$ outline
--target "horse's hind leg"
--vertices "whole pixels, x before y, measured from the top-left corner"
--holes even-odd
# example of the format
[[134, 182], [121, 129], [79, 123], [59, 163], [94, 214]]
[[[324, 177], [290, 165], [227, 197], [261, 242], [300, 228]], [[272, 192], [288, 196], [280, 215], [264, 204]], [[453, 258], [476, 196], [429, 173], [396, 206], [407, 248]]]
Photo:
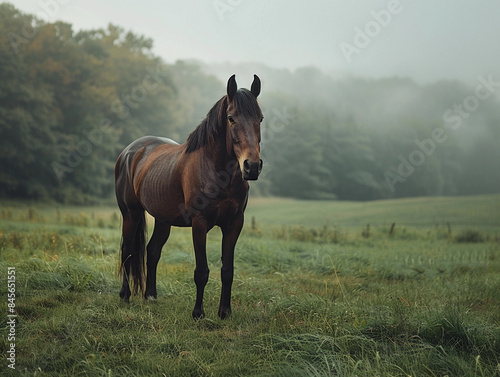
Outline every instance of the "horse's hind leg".
[[135, 254], [141, 252], [138, 250], [133, 250], [138, 247], [137, 243], [138, 233], [142, 231], [140, 228], [140, 224], [138, 220], [142, 217], [145, 211], [141, 208], [133, 211], [127, 208], [120, 207], [123, 219], [122, 232], [121, 257], [121, 273], [123, 277], [122, 286], [119, 295], [126, 302], [128, 302], [131, 295], [130, 283], [131, 273], [131, 269]]
[[146, 284], [145, 299], [157, 299], [156, 278], [157, 265], [161, 255], [161, 251], [163, 246], [169, 237], [171, 226], [170, 224], [156, 220], [153, 233], [147, 247], [147, 273]]
[[123, 220], [122, 231], [121, 272], [123, 280], [121, 289], [119, 294], [121, 299], [128, 302], [131, 295], [131, 291], [130, 289], [129, 282], [131, 263], [131, 252], [130, 247], [133, 243], [133, 222], [131, 217], [128, 212], [122, 211]]
[[123, 270], [122, 274], [123, 276], [123, 280], [121, 289], [119, 294], [121, 299], [128, 303], [131, 295], [131, 292], [128, 280], [129, 278], [130, 269], [130, 265], [127, 261], [123, 262], [122, 260], [123, 266], [122, 265]]

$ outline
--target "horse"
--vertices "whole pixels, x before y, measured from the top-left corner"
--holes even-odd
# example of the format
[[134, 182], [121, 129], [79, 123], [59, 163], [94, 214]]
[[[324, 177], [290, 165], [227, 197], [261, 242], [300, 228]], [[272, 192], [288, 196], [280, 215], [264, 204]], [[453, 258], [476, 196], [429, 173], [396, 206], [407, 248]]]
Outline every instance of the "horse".
[[[115, 194], [122, 217], [121, 264], [120, 271], [123, 281], [119, 295], [124, 302], [129, 302], [133, 287], [134, 294], [141, 293], [145, 299], [157, 299], [156, 272], [162, 249], [168, 238], [172, 227], [191, 227], [195, 258], [194, 280], [196, 287], [196, 300], [192, 315], [195, 320], [205, 317], [203, 305], [204, 290], [209, 277], [209, 269], [206, 252], [206, 235], [215, 226], [221, 227], [222, 235], [222, 257], [221, 278], [222, 286], [218, 315], [223, 320], [231, 314], [231, 290], [234, 272], [234, 253], [236, 244], [244, 223], [244, 212], [248, 202], [249, 181], [258, 179], [263, 166], [260, 156], [260, 127], [263, 117], [257, 98], [261, 90], [261, 80], [255, 75], [250, 89], [238, 89], [234, 74], [227, 81], [227, 92], [209, 111], [205, 118], [188, 137], [185, 143], [179, 144], [170, 139], [152, 136], [146, 136], [134, 141], [121, 152], [115, 166]], [[146, 247], [146, 210], [155, 220], [153, 233]]]

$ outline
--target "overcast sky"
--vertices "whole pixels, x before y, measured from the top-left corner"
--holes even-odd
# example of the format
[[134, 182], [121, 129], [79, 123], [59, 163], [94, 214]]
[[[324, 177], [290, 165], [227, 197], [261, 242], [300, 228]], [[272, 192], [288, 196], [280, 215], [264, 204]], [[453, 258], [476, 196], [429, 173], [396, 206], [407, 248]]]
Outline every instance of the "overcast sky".
[[500, 0], [308, 0], [41, 0], [13, 0], [13, 4], [23, 11], [36, 14], [47, 21], [62, 20], [73, 24], [75, 30], [106, 27], [109, 22], [154, 39], [154, 52], [169, 63], [181, 59], [196, 59], [211, 63], [261, 62], [273, 67], [294, 69], [303, 66], [316, 66], [336, 76], [347, 74], [366, 77], [409, 76], [419, 81], [428, 82], [444, 78], [475, 82], [478, 75], [500, 77]]

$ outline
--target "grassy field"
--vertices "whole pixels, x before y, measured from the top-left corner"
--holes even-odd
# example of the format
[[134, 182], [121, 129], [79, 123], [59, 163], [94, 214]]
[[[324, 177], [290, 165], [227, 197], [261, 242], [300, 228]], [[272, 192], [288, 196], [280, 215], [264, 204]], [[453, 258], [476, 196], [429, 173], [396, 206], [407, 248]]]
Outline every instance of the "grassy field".
[[[20, 376], [414, 376], [500, 376], [500, 195], [458, 198], [429, 198], [359, 203], [253, 199], [248, 206], [246, 226], [236, 248], [233, 315], [223, 322], [217, 317], [220, 288], [220, 233], [216, 228], [208, 236], [208, 255], [211, 273], [205, 296], [206, 318], [196, 322], [190, 317], [195, 295], [193, 278], [194, 260], [189, 229], [173, 229], [158, 268], [158, 301], [150, 302], [133, 296], [129, 305], [119, 301], [118, 256], [120, 218], [115, 207], [74, 208], [4, 202], [0, 208], [0, 285], [2, 314], [0, 375]], [[8, 267], [15, 267], [15, 370], [8, 369], [7, 355], [10, 349], [8, 315]]]

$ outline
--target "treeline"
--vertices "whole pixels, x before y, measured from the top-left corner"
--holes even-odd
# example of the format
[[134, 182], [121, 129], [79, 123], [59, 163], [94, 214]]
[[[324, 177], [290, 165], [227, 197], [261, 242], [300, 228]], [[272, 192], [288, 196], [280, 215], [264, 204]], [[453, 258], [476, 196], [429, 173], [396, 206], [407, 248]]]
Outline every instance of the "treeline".
[[261, 101], [266, 119], [263, 137], [264, 171], [265, 177], [259, 182], [258, 189], [261, 193], [299, 198], [361, 200], [418, 196], [461, 195], [495, 193], [500, 191], [500, 111], [499, 103], [500, 79], [489, 75], [472, 78], [476, 82], [468, 85], [458, 81], [442, 81], [421, 86], [410, 79], [397, 77], [375, 80], [356, 78], [334, 78], [315, 68], [301, 68], [293, 72], [252, 65], [245, 66], [217, 65], [202, 65], [205, 72], [212, 72], [222, 79], [224, 72], [235, 70], [247, 76], [254, 70], [260, 72], [264, 83]]
[[134, 139], [147, 134], [167, 136], [182, 142], [224, 92], [226, 79], [234, 72], [243, 72], [248, 79], [256, 72], [264, 84], [260, 99], [264, 113], [262, 152], [265, 163], [262, 179], [252, 185], [252, 193], [315, 199], [343, 199], [364, 200], [407, 196], [472, 194], [498, 192], [500, 188], [500, 114], [495, 84], [486, 76], [471, 88], [459, 82], [443, 82], [422, 86], [408, 79], [367, 80], [354, 78], [336, 79], [312, 67], [293, 71], [272, 69], [263, 65], [209, 66], [196, 62], [181, 62], [167, 64], [152, 54], [152, 40], [111, 25], [104, 29], [75, 32], [70, 25], [62, 22], [47, 23], [19, 11], [10, 4], [0, 4], [0, 196], [11, 198], [83, 203], [112, 197], [114, 163], [119, 152]]
[[214, 100], [205, 94], [207, 86], [223, 94], [223, 85], [216, 79], [200, 73], [199, 68], [182, 64], [167, 65], [151, 53], [152, 40], [134, 34], [112, 25], [104, 29], [74, 32], [71, 25], [61, 22], [47, 23], [19, 11], [10, 4], [0, 4], [0, 195], [4, 197], [41, 200], [52, 199], [63, 202], [87, 203], [96, 199], [112, 197], [114, 163], [120, 151], [133, 140], [146, 134], [181, 136], [188, 121], [198, 122], [203, 113]]

